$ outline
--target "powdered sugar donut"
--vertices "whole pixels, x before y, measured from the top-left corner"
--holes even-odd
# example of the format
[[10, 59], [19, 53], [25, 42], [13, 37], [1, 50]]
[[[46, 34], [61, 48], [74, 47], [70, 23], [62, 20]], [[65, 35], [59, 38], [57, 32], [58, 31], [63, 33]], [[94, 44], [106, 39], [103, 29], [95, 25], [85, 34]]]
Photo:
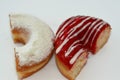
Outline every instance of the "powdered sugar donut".
[[19, 78], [23, 78], [27, 77], [37, 71], [41, 68], [48, 62], [51, 57], [53, 49], [54, 49], [54, 44], [53, 46], [54, 40], [54, 34], [53, 32], [48, 25], [43, 22], [37, 18], [26, 14], [10, 14], [10, 22], [11, 30], [14, 42], [17, 43], [21, 43], [24, 45], [20, 47], [15, 47], [15, 52], [16, 64], [16, 68]]

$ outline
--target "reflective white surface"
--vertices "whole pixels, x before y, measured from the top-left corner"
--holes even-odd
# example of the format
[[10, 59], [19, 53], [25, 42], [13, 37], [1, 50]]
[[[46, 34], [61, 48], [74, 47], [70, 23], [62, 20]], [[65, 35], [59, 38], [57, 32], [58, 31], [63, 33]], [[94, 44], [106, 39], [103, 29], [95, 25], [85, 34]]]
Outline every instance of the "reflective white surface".
[[[14, 59], [14, 54], [13, 47], [14, 49], [13, 43], [10, 32], [9, 19], [9, 14], [12, 13], [23, 13], [30, 14], [39, 18], [48, 24], [53, 30], [55, 32], [63, 21], [69, 17], [77, 15], [87, 15], [101, 18], [108, 22], [112, 27], [112, 31], [111, 36], [108, 42], [96, 55], [92, 56], [90, 56], [86, 65], [76, 79], [77, 80], [120, 80], [120, 50], [119, 52], [120, 38], [120, 0], [72, 0], [58, 0], [60, 1], [54, 0], [1, 0], [0, 3], [0, 54], [1, 52], [0, 59], [0, 76], [1, 74], [0, 80], [17, 80], [17, 75], [16, 75]], [[55, 62], [54, 56], [53, 56], [49, 63], [42, 69], [30, 77], [23, 80], [67, 80], [58, 70], [56, 65]]]

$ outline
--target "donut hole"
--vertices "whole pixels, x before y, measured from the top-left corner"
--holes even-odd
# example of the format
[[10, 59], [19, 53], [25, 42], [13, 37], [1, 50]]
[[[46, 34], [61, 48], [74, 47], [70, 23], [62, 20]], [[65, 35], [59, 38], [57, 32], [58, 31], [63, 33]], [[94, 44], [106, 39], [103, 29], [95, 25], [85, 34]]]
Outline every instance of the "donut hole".
[[30, 31], [28, 29], [20, 27], [14, 27], [16, 28], [12, 29], [12, 32], [13, 40], [15, 44], [15, 46], [20, 47], [26, 45], [29, 40], [30, 36]]

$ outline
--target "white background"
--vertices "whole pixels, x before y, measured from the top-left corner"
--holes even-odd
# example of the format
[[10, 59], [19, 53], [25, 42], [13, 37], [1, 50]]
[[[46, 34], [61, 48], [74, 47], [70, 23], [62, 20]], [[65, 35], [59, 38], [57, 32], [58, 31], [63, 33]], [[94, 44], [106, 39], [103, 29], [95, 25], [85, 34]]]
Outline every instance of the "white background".
[[[0, 80], [17, 80], [17, 77], [15, 69], [14, 57], [13, 44], [10, 32], [9, 19], [9, 17], [8, 17], [10, 13], [23, 13], [30, 14], [39, 18], [48, 24], [53, 30], [55, 32], [61, 23], [66, 19], [72, 16], [79, 15], [87, 15], [101, 18], [108, 22], [112, 27], [112, 31], [111, 36], [108, 42], [96, 55], [92, 56], [90, 56], [86, 65], [76, 79], [77, 80], [120, 80], [120, 46], [119, 48], [120, 42], [120, 0], [0, 0]], [[68, 79], [64, 78], [58, 70], [55, 63], [54, 57], [52, 57], [52, 58], [48, 64], [41, 70], [30, 77], [23, 80], [66, 80]]]

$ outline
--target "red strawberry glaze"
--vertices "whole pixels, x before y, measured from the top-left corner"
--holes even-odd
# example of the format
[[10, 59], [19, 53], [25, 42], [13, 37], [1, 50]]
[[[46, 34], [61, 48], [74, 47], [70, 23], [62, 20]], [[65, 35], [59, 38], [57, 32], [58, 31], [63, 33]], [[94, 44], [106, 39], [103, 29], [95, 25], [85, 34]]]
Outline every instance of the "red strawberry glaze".
[[[56, 54], [59, 59], [67, 66], [68, 66], [69, 69], [71, 69], [73, 65], [79, 56], [84, 52], [89, 51], [93, 53], [97, 52], [96, 51], [96, 42], [100, 34], [105, 28], [109, 26], [109, 24], [105, 22], [101, 19], [96, 18], [88, 16], [74, 16], [76, 17], [72, 17], [68, 19], [61, 25], [60, 26], [56, 34], [55, 44]], [[87, 56], [86, 57], [87, 59]]]

